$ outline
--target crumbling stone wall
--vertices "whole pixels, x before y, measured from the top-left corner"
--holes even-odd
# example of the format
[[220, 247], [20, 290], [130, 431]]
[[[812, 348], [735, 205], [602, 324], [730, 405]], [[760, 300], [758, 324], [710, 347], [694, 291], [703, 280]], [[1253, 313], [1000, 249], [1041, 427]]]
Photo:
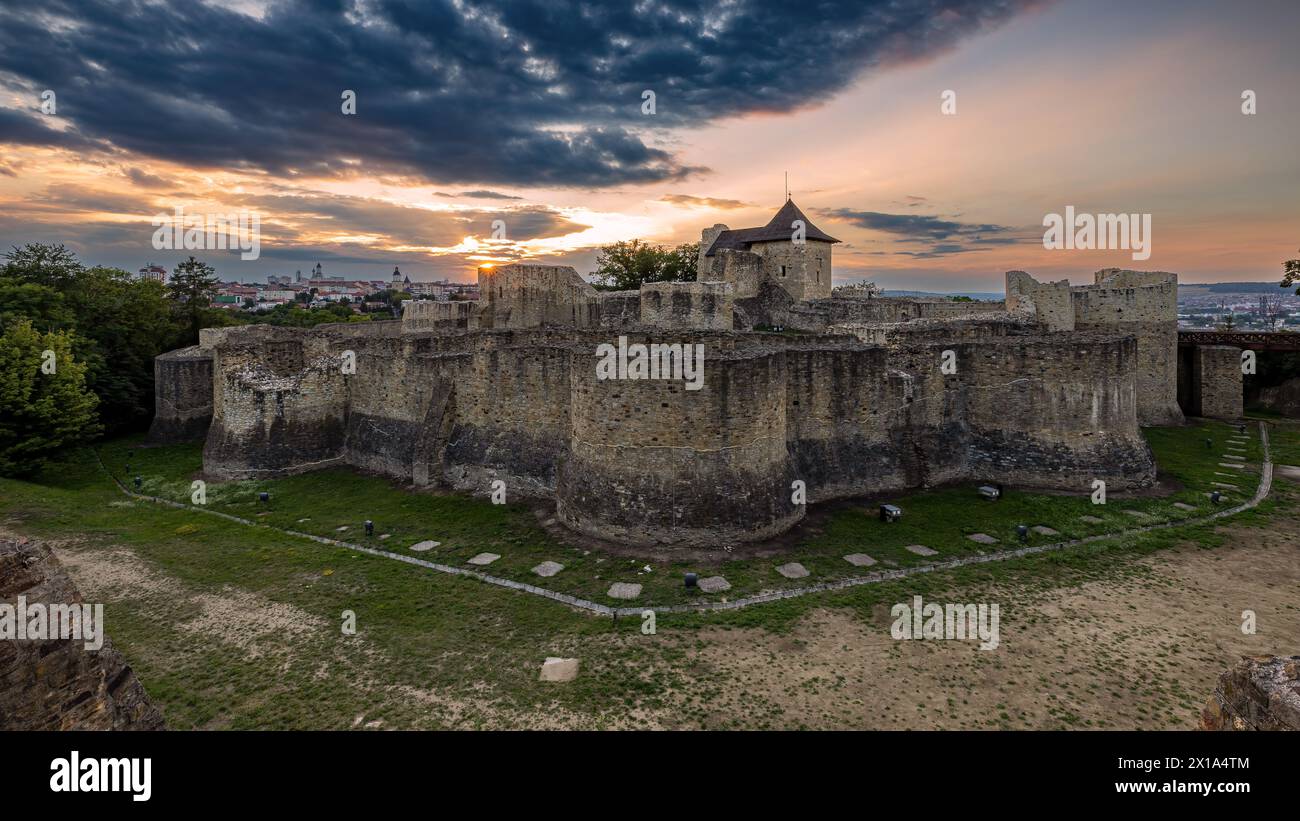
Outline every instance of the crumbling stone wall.
[[192, 346], [160, 355], [154, 359], [155, 393], [155, 413], [147, 438], [150, 443], [161, 444], [200, 440], [205, 437], [212, 418], [213, 388], [213, 352], [200, 346]]
[[707, 345], [703, 387], [691, 391], [679, 380], [597, 380], [595, 348], [575, 349], [570, 381], [573, 408], [571, 434], [557, 489], [557, 518], [576, 531], [628, 543], [715, 546], [777, 534], [794, 524], [805, 511], [791, 502], [790, 483], [793, 477], [787, 458], [785, 399], [787, 380], [783, 352], [767, 349], [728, 349], [724, 340], [686, 335], [650, 335], [631, 337], [627, 343]]
[[717, 330], [732, 330], [733, 324], [734, 300], [732, 286], [724, 282], [659, 282], [643, 284], [640, 289], [640, 322], [642, 326], [674, 330], [694, 329]]
[[[342, 461], [348, 408], [347, 385], [340, 358], [320, 349], [322, 336], [292, 334], [295, 329], [277, 328], [276, 333], [255, 335], [251, 338], [233, 337], [215, 349], [213, 417], [204, 451], [205, 472], [217, 478], [235, 479], [288, 473], [322, 467]], [[309, 339], [316, 350], [306, 356]]]
[[[155, 706], [123, 657], [106, 636], [99, 650], [87, 650], [83, 639], [0, 640], [0, 730], [165, 730], [162, 713]], [[0, 539], [0, 601], [16, 608], [19, 596], [25, 597], [27, 605], [82, 604], [82, 596], [48, 545], [24, 540]]]
[[408, 300], [403, 303], [402, 325], [404, 330], [411, 332], [438, 329], [475, 329], [479, 327], [478, 315], [482, 307], [479, 301], [461, 300], [452, 301], [416, 300]]
[[1210, 730], [1300, 730], [1300, 657], [1257, 656], [1243, 658], [1232, 668], [1221, 675], [1216, 688], [1202, 712], [1202, 729]]
[[1054, 331], [1069, 331], [1075, 329], [1075, 317], [1069, 281], [1063, 280], [1040, 284], [1024, 271], [1009, 271], [1005, 273], [1006, 310], [1013, 314], [1024, 313], [1048, 329]]
[[1071, 289], [1076, 328], [1080, 330], [1118, 331], [1131, 334], [1137, 339], [1139, 420], [1145, 425], [1174, 425], [1183, 422], [1183, 415], [1177, 403], [1177, 275], [1170, 273], [1104, 269], [1095, 272], [1095, 285], [1075, 287]]
[[1192, 413], [1201, 417], [1235, 420], [1243, 418], [1244, 390], [1240, 348], [1232, 346], [1195, 346], [1192, 353], [1192, 366], [1196, 378], [1191, 381], [1191, 395]]
[[486, 307], [480, 316], [480, 326], [494, 328], [530, 328], [545, 325], [572, 327], [589, 327], [598, 324], [600, 299], [597, 291], [569, 266], [512, 264], [498, 267], [482, 267], [478, 269], [479, 290]]

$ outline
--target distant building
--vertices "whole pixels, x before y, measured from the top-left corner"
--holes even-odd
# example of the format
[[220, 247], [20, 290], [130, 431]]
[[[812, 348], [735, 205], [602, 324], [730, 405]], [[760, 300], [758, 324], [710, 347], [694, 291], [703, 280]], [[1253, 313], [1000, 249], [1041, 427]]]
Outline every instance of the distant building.
[[142, 280], [148, 279], [152, 279], [166, 285], [168, 271], [163, 267], [152, 263], [138, 270], [138, 278]]

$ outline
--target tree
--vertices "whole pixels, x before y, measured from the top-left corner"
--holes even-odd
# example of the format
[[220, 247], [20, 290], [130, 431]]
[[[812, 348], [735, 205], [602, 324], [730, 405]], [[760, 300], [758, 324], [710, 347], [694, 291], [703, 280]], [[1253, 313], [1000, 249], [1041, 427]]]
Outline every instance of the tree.
[[38, 471], [53, 453], [64, 447], [91, 439], [100, 432], [95, 411], [98, 399], [85, 385], [87, 366], [73, 357], [72, 334], [64, 331], [39, 332], [24, 318], [8, 325], [0, 336], [0, 476], [28, 476]]
[[176, 346], [180, 338], [161, 284], [153, 280], [141, 280], [120, 269], [98, 266], [87, 268], [65, 247], [30, 244], [7, 253], [0, 274], [0, 330], [21, 319], [28, 319], [38, 331], [64, 330], [69, 333], [75, 359], [86, 366], [86, 386], [99, 397], [99, 412], [107, 430], [114, 432], [135, 427], [147, 421], [153, 409], [153, 360], [157, 355]]
[[[1287, 288], [1294, 286], [1300, 283], [1300, 259], [1292, 259], [1284, 262], [1284, 275], [1279, 287]], [[1296, 291], [1296, 295], [1300, 295], [1300, 286]]]
[[3, 275], [62, 291], [73, 284], [84, 267], [73, 252], [61, 244], [53, 245], [38, 243], [30, 243], [20, 248], [15, 246], [12, 251], [5, 253], [6, 262], [3, 268]]
[[1278, 323], [1285, 313], [1285, 300], [1282, 294], [1266, 294], [1259, 297], [1259, 314], [1262, 321], [1270, 331], [1275, 330]]
[[670, 250], [662, 246], [649, 245], [635, 239], [629, 242], [623, 241], [602, 247], [597, 258], [597, 268], [594, 279], [597, 287], [610, 290], [633, 290], [648, 282], [681, 281], [695, 281], [698, 274], [698, 243], [682, 245]]
[[192, 255], [188, 260], [177, 265], [170, 278], [167, 288], [168, 295], [173, 299], [176, 312], [188, 330], [186, 345], [198, 344], [199, 330], [203, 327], [203, 320], [217, 293], [219, 284], [213, 266], [196, 260]]

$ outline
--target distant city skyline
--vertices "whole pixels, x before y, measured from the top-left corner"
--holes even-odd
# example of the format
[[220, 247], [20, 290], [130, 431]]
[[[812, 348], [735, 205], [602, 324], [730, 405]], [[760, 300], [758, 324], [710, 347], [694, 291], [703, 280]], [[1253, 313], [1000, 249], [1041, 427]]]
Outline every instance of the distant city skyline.
[[[701, 228], [762, 226], [784, 199], [786, 173], [793, 199], [824, 230], [837, 237], [833, 275], [837, 285], [866, 279], [892, 290], [1000, 292], [1006, 269], [1080, 283], [1105, 266], [1175, 271], [1183, 283], [1275, 280], [1300, 246], [1300, 57], [1293, 46], [1300, 10], [1295, 2], [955, 0], [850, 4], [812, 16], [795, 6], [642, 5], [637, 12], [598, 5], [563, 11], [529, 5], [481, 3], [322, 7], [315, 4], [238, 2], [128, 7], [89, 1], [0, 8], [0, 245], [62, 241], [89, 262], [135, 271], [152, 262], [170, 269], [191, 254], [211, 263], [223, 280], [258, 281], [315, 267], [352, 279], [380, 279], [396, 265], [414, 281], [471, 281], [478, 264], [528, 260], [593, 270], [599, 246], [633, 238], [670, 246], [699, 240]], [[153, 217], [180, 207], [193, 214], [255, 211], [261, 218], [260, 257], [251, 261], [229, 251], [159, 251], [150, 245]], [[1047, 250], [1042, 220], [1071, 207], [1083, 213], [1150, 215], [1151, 257], [1138, 260], [1127, 250]], [[1258, 109], [1242, 113], [1247, 90]]]

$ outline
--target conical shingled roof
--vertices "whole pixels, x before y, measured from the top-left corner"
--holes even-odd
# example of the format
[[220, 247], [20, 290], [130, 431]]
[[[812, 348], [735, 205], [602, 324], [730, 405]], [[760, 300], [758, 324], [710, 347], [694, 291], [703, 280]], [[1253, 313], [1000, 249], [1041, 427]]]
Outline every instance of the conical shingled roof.
[[787, 200], [768, 224], [760, 228], [735, 229], [721, 232], [707, 251], [705, 256], [714, 256], [718, 251], [727, 249], [748, 250], [751, 244], [757, 242], [791, 240], [793, 221], [802, 220], [805, 227], [805, 239], [811, 241], [820, 241], [835, 243], [841, 242], [817, 228], [791, 200]]

